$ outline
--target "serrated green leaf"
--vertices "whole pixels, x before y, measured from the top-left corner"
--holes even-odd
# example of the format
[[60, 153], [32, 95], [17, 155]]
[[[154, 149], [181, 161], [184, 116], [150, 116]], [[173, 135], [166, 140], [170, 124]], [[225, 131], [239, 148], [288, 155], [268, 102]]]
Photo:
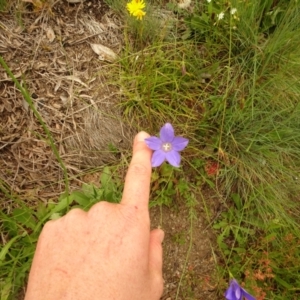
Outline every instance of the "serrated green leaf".
[[52, 214], [59, 212], [62, 212], [63, 211], [70, 206], [73, 200], [69, 197], [65, 197], [65, 198], [60, 199], [59, 203], [57, 203], [51, 211]]
[[242, 209], [242, 201], [239, 195], [235, 193], [234, 192], [231, 196], [231, 197], [235, 204], [238, 210]]
[[17, 222], [23, 225], [23, 226], [32, 229], [33, 231], [36, 225], [36, 222], [34, 218], [31, 210], [27, 209], [27, 210], [19, 208], [17, 208], [13, 210], [12, 214], [12, 218]]
[[48, 209], [44, 203], [39, 203], [38, 207], [37, 208], [36, 215], [38, 219], [39, 220], [43, 219], [47, 214], [48, 212], [49, 206]]
[[223, 221], [221, 221], [217, 223], [212, 226], [214, 229], [219, 229], [224, 228], [228, 225], [227, 222]]
[[74, 200], [74, 202], [75, 202], [82, 206], [83, 207], [85, 207], [89, 205], [90, 203], [90, 197], [87, 196], [87, 195], [80, 191], [75, 191], [70, 195], [70, 199]]

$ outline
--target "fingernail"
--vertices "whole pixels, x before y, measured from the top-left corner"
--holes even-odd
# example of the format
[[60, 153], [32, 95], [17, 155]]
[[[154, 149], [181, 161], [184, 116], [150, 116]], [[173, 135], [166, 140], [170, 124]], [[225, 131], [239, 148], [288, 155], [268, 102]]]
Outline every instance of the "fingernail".
[[139, 132], [136, 136], [136, 140], [139, 142], [142, 142], [143, 141], [150, 136], [149, 135], [149, 134], [143, 131]]

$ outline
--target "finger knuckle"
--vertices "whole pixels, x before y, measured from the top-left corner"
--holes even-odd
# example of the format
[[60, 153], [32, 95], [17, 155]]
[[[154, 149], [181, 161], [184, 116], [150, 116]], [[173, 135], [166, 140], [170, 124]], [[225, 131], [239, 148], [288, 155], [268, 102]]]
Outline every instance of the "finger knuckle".
[[148, 175], [149, 171], [149, 170], [146, 165], [145, 165], [141, 163], [135, 163], [131, 165], [129, 169], [129, 172], [136, 176], [138, 176], [145, 177], [143, 176]]
[[98, 215], [103, 213], [104, 212], [108, 211], [112, 208], [113, 204], [106, 201], [101, 201], [95, 204], [89, 209], [88, 214], [91, 215]]
[[150, 219], [149, 214], [146, 214], [140, 211], [142, 209], [136, 205], [127, 205], [123, 207], [121, 205], [119, 211], [120, 212], [123, 222], [127, 228], [136, 228], [138, 225], [140, 229], [145, 228], [146, 230], [150, 230]]
[[137, 218], [137, 210], [135, 206], [132, 206], [128, 205], [126, 206], [121, 208], [120, 211], [121, 214], [123, 219], [125, 220], [125, 223], [135, 223]]
[[76, 223], [76, 222], [84, 217], [86, 213], [81, 209], [79, 208], [73, 208], [75, 209], [71, 209], [61, 220], [67, 223]]
[[72, 209], [67, 213], [66, 217], [73, 218], [75, 218], [81, 216], [85, 213], [82, 209], [78, 208], [74, 208]]

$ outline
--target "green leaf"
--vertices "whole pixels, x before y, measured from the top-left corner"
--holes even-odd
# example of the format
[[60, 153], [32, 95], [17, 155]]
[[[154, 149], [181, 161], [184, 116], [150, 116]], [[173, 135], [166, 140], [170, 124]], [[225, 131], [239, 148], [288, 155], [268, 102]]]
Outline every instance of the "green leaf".
[[17, 222], [23, 225], [23, 226], [31, 229], [34, 230], [36, 223], [31, 211], [29, 209], [25, 210], [23, 209], [17, 208], [13, 210], [12, 214], [12, 218]]
[[199, 30], [200, 32], [207, 28], [207, 24], [202, 19], [200, 16], [196, 15], [191, 18], [191, 28], [195, 30]]
[[67, 197], [60, 199], [59, 203], [56, 205], [54, 207], [51, 211], [52, 214], [59, 212], [61, 212], [67, 208], [71, 205], [72, 201], [69, 196], [65, 196]]
[[240, 196], [237, 194], [235, 193], [231, 195], [232, 199], [234, 202], [238, 210], [242, 209], [242, 202]]
[[220, 229], [225, 227], [228, 226], [227, 222], [223, 221], [220, 222], [213, 225], [214, 230], [215, 229]]
[[110, 168], [109, 167], [105, 167], [102, 172], [101, 176], [100, 177], [100, 181], [102, 186], [105, 187], [111, 179], [112, 175], [111, 174]]
[[94, 192], [94, 187], [93, 185], [84, 183], [82, 186], [82, 192], [86, 195], [90, 197], [92, 197]]
[[91, 202], [90, 197], [87, 196], [87, 195], [80, 191], [75, 191], [71, 193], [70, 198], [83, 207], [85, 207], [89, 206]]
[[56, 213], [51, 214], [50, 218], [48, 219], [52, 220], [56, 220], [60, 218], [61, 218], [61, 214], [56, 212]]
[[207, 178], [205, 176], [205, 182], [212, 188], [216, 187], [215, 186], [215, 183]]
[[209, 22], [209, 16], [204, 13], [202, 13], [201, 18], [207, 25]]
[[268, 243], [271, 242], [276, 239], [277, 235], [277, 233], [272, 233], [268, 235], [264, 238], [264, 241]]
[[48, 212], [49, 207], [48, 206], [48, 210], [45, 204], [43, 203], [39, 203], [38, 207], [37, 208], [36, 215], [38, 219], [39, 220], [43, 219], [46, 216]]
[[181, 39], [184, 40], [188, 40], [191, 36], [192, 33], [190, 29], [188, 29], [181, 35]]
[[226, 248], [228, 248], [226, 244], [224, 243], [223, 243], [224, 237], [227, 237], [228, 236], [230, 231], [228, 227], [226, 228], [225, 228], [223, 232], [217, 237], [217, 242], [221, 248], [221, 244], [224, 244], [226, 245]]
[[275, 276], [275, 280], [284, 287], [288, 289], [292, 289], [294, 287], [288, 283], [284, 280], [277, 276]]
[[167, 178], [165, 177], [170, 178], [172, 177], [174, 168], [170, 165], [165, 163], [165, 165], [164, 163], [161, 167], [160, 173], [161, 171], [161, 176]]
[[16, 236], [9, 240], [1, 250], [0, 255], [0, 261], [3, 261], [10, 248], [15, 241], [22, 237], [23, 236], [19, 235], [17, 236]]
[[8, 300], [11, 293], [12, 287], [13, 278], [9, 277], [7, 278], [6, 278], [5, 282], [0, 282], [0, 288], [1, 292], [0, 297], [1, 300]]
[[114, 202], [113, 193], [110, 191], [108, 191], [104, 194], [105, 196], [106, 201], [110, 202]]
[[240, 254], [246, 253], [246, 249], [237, 247], [232, 249], [234, 250], [234, 251]]
[[156, 170], [156, 169], [152, 172], [151, 177], [151, 182], [154, 182], [159, 179], [159, 174]]

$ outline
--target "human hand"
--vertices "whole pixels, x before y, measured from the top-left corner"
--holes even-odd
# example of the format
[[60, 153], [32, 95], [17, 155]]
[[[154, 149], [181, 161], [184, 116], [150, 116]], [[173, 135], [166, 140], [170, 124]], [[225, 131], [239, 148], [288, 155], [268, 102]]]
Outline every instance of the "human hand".
[[163, 289], [162, 266], [162, 243], [164, 236], [163, 230], [157, 229], [150, 232], [150, 220], [148, 207], [151, 171], [151, 152], [143, 140], [149, 136], [144, 132], [140, 132], [135, 138], [133, 148], [133, 156], [126, 177], [123, 195], [120, 205], [102, 202], [96, 204], [87, 212], [77, 209], [73, 209], [60, 219], [46, 223], [39, 238], [30, 273], [27, 292], [24, 300], [96, 300], [157, 300], [161, 297]]

